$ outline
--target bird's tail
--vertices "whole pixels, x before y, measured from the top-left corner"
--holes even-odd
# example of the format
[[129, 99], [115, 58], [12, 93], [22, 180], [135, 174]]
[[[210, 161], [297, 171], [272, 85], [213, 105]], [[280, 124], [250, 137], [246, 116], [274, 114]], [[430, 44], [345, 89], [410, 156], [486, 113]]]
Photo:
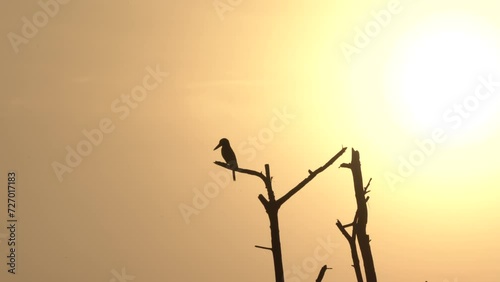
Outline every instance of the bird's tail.
[[234, 169], [232, 172], [233, 177], [233, 181], [237, 180], [236, 179], [236, 175], [235, 177], [236, 174]]

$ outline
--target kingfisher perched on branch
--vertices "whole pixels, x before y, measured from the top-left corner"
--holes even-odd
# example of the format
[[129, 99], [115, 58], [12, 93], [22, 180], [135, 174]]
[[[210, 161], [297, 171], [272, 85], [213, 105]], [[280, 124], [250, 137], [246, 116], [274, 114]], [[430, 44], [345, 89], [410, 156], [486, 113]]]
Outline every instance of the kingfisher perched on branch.
[[219, 142], [219, 144], [213, 149], [215, 150], [221, 147], [221, 154], [225, 161], [230, 167], [232, 169], [233, 179], [235, 182], [235, 171], [238, 167], [238, 166], [235, 154], [231, 147], [229, 142], [227, 138], [222, 138]]

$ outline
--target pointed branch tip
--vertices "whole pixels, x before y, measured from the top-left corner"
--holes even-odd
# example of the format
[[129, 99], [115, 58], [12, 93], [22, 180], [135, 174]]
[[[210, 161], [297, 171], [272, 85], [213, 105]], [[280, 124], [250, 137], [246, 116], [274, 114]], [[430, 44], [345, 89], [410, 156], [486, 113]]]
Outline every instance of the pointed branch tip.
[[262, 246], [256, 245], [254, 246], [257, 248], [258, 248], [272, 251], [272, 248]]
[[368, 183], [367, 184], [364, 189], [365, 190], [365, 194], [370, 185], [372, 180], [372, 178], [370, 178]]

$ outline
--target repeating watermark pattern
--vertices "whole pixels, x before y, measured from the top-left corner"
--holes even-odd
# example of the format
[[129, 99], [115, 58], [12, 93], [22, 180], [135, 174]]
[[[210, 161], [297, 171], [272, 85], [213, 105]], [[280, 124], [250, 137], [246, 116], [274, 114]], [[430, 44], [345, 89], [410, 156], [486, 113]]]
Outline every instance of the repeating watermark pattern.
[[[63, 177], [66, 173], [70, 173], [81, 164], [84, 158], [89, 156], [93, 152], [94, 148], [98, 146], [103, 142], [105, 135], [113, 132], [117, 128], [112, 119], [108, 117], [103, 117], [99, 122], [97, 128], [89, 129], [84, 129], [81, 131], [83, 138], [74, 146], [67, 145], [65, 148], [67, 152], [63, 162], [54, 161], [51, 165], [56, 176], [60, 183], [63, 181]], [[118, 115], [118, 119], [123, 121], [127, 119], [133, 110], [137, 108], [141, 102], [145, 100], [151, 92], [158, 88], [167, 76], [168, 77], [169, 73], [161, 71], [158, 64], [154, 69], [149, 66], [145, 68], [147, 74], [142, 78], [142, 83], [132, 88], [129, 94], [124, 94], [112, 101], [110, 108], [111, 112]]]
[[[434, 153], [439, 144], [443, 144], [449, 138], [448, 134], [449, 130], [439, 127], [432, 129], [430, 138], [419, 140], [414, 140], [416, 147], [404, 156], [400, 155], [397, 159], [397, 168], [395, 172], [386, 172], [384, 176], [391, 190], [395, 191], [398, 184], [402, 183], [415, 172], [416, 168], [423, 165]], [[442, 115], [443, 122], [455, 131], [462, 127], [465, 121], [473, 116], [473, 113], [477, 111], [489, 98], [498, 93], [500, 86], [500, 81], [493, 81], [493, 73], [486, 78], [481, 75], [478, 79], [480, 83], [475, 87], [474, 93], [463, 98], [461, 103], [455, 103], [444, 111]]]
[[331, 237], [333, 236], [329, 235], [324, 238], [320, 237], [315, 240], [318, 244], [314, 249], [312, 255], [304, 258], [298, 265], [294, 264], [288, 269], [284, 270], [285, 280], [287, 281], [294, 282], [309, 281], [313, 281], [311, 277], [316, 277], [318, 274], [320, 269], [324, 263], [326, 261], [333, 255], [334, 249], [339, 249], [339, 244], [332, 242]]
[[10, 32], [6, 35], [15, 53], [18, 54], [20, 50], [19, 51], [20, 44], [28, 44], [30, 40], [34, 38], [39, 32], [43, 28], [49, 23], [50, 19], [54, 18], [60, 11], [61, 5], [64, 5], [70, 2], [70, 0], [39, 0], [38, 3], [40, 9], [33, 14], [30, 19], [24, 16], [21, 19], [22, 24], [20, 34], [14, 32]]
[[381, 34], [382, 30], [390, 24], [394, 15], [400, 14], [403, 8], [399, 0], [391, 0], [384, 9], [377, 11], [371, 10], [371, 20], [366, 23], [362, 28], [356, 27], [354, 30], [354, 36], [351, 43], [343, 42], [340, 45], [341, 52], [349, 64], [352, 60], [353, 55], [360, 54], [362, 49], [366, 48], [374, 38]]
[[[257, 157], [257, 152], [265, 150], [266, 146], [274, 140], [276, 133], [282, 132], [296, 117], [296, 115], [288, 112], [286, 105], [281, 109], [273, 109], [273, 115], [269, 121], [267, 126], [260, 129], [256, 135], [247, 137], [247, 140], [242, 141], [237, 147], [236, 154], [238, 158], [242, 157], [246, 157], [247, 164], [251, 162]], [[232, 180], [231, 171], [227, 170], [219, 170], [216, 172], [211, 171], [207, 174], [211, 180], [203, 186], [202, 190], [195, 188], [193, 190], [193, 196], [191, 201], [191, 205], [181, 202], [178, 206], [180, 213], [186, 224], [190, 224], [192, 215], [199, 215], [200, 211], [208, 207], [211, 200], [217, 197], [222, 189], [226, 188]]]
[[116, 270], [115, 269], [111, 270], [111, 274], [114, 276], [108, 281], [111, 282], [122, 282], [133, 281], [135, 278], [135, 276], [127, 274], [126, 269], [125, 267], [122, 267], [121, 272], [119, 272]]
[[451, 125], [451, 128], [456, 129], [460, 128], [465, 120], [469, 118], [474, 112], [478, 110], [482, 103], [489, 99], [492, 95], [496, 94], [496, 88], [500, 88], [500, 81], [493, 81], [493, 76], [491, 73], [486, 80], [482, 75], [478, 79], [480, 84], [476, 86], [474, 93], [465, 97], [461, 103], [456, 103], [451, 107], [446, 110], [443, 114], [443, 120]]
[[216, 0], [212, 2], [212, 4], [217, 15], [221, 21], [225, 20], [225, 14], [228, 12], [233, 12], [236, 8], [242, 4], [243, 0]]
[[258, 133], [254, 136], [249, 136], [246, 140], [241, 142], [237, 147], [239, 153], [243, 156], [247, 156], [247, 162], [252, 162], [256, 157], [258, 151], [262, 151], [266, 149], [266, 145], [270, 143], [274, 140], [275, 134], [281, 132], [296, 118], [296, 114], [289, 113], [285, 105], [281, 110], [276, 108], [272, 109], [273, 115], [269, 121], [268, 126], [260, 129]]

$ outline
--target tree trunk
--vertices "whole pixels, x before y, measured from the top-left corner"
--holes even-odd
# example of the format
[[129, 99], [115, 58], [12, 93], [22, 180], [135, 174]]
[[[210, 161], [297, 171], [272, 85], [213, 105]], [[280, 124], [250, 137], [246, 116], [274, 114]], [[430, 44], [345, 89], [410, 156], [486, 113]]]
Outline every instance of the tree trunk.
[[349, 242], [351, 250], [351, 255], [353, 262], [353, 266], [355, 270], [356, 277], [358, 282], [363, 282], [363, 278], [361, 272], [360, 264], [356, 246], [356, 241], [354, 237], [352, 241], [353, 242]]
[[373, 258], [372, 255], [369, 236], [366, 232], [366, 227], [368, 219], [368, 213], [365, 196], [366, 192], [364, 188], [363, 183], [360, 160], [360, 156], [358, 151], [352, 149], [352, 158], [350, 166], [353, 177], [356, 200], [358, 209], [357, 211], [358, 219], [355, 225], [358, 243], [363, 260], [363, 264], [365, 269], [366, 282], [375, 282], [377, 281]]
[[284, 272], [283, 268], [282, 255], [280, 239], [279, 227], [278, 214], [278, 208], [270, 207], [267, 211], [270, 223], [271, 235], [271, 240], [273, 257], [275, 272], [275, 282], [284, 282]]

